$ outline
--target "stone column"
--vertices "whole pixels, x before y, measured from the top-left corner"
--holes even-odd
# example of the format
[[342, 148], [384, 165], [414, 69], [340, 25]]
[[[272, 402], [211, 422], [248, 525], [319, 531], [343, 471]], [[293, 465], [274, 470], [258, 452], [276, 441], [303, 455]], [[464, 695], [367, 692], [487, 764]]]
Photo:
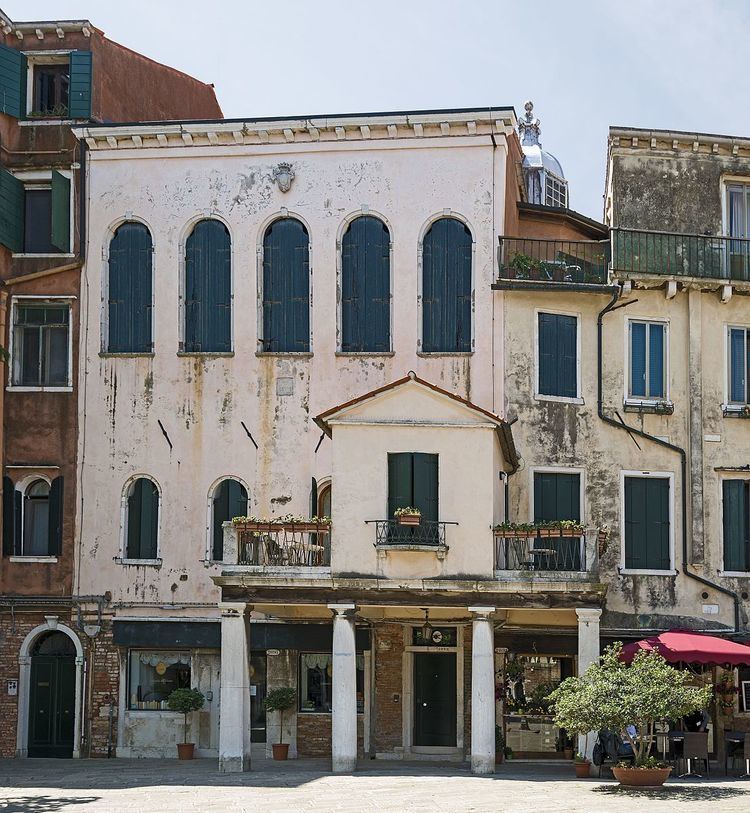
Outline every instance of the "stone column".
[[494, 632], [490, 617], [495, 607], [475, 606], [467, 608], [473, 616], [472, 629], [471, 713], [471, 769], [473, 774], [493, 774], [495, 769], [495, 696], [494, 673]]
[[[578, 674], [582, 675], [589, 665], [598, 661], [600, 654], [600, 641], [599, 636], [601, 609], [576, 608], [576, 614], [578, 618]], [[586, 755], [590, 760], [596, 739], [596, 732], [591, 732], [587, 737], [579, 734], [578, 745], [578, 751]]]
[[357, 755], [356, 663], [355, 623], [354, 616], [356, 606], [352, 604], [329, 604], [328, 607], [334, 612], [333, 625], [332, 672], [332, 772], [344, 773], [353, 771], [356, 767]]
[[219, 770], [223, 773], [246, 771], [250, 769], [251, 726], [250, 713], [250, 684], [249, 661], [250, 650], [249, 633], [249, 619], [251, 607], [245, 603], [237, 602], [226, 603], [220, 602], [221, 620], [220, 724], [219, 729]]

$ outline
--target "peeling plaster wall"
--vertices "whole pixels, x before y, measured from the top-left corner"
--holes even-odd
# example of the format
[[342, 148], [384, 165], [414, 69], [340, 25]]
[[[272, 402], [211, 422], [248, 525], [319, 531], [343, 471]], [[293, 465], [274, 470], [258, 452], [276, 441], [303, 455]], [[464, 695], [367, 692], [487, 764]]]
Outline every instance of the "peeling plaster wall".
[[[331, 442], [326, 438], [315, 452], [321, 434], [311, 418], [322, 411], [414, 371], [422, 377], [491, 410], [502, 394], [492, 394], [493, 297], [488, 290], [493, 279], [496, 235], [502, 229], [505, 153], [484, 136], [451, 138], [250, 147], [123, 150], [91, 153], [89, 247], [82, 301], [83, 324], [81, 424], [79, 467], [82, 490], [78, 588], [81, 593], [112, 591], [113, 601], [162, 606], [172, 602], [189, 609], [191, 602], [214, 603], [220, 595], [209, 578], [220, 568], [203, 564], [207, 547], [207, 505], [209, 488], [220, 476], [236, 476], [248, 483], [251, 514], [308, 514], [311, 477], [331, 476]], [[387, 217], [393, 240], [393, 356], [337, 356], [337, 238], [344, 219], [364, 207]], [[449, 209], [465, 217], [474, 235], [474, 355], [418, 356], [418, 239], [427, 221]], [[311, 239], [312, 357], [256, 356], [258, 251], [264, 228], [284, 207], [307, 222]], [[234, 357], [178, 357], [182, 247], [192, 221], [211, 214], [224, 219], [232, 234]], [[154, 357], [125, 358], [101, 356], [102, 302], [107, 246], [113, 228], [129, 216], [144, 220], [154, 238]], [[149, 473], [161, 487], [159, 546], [161, 568], [126, 566], [113, 561], [120, 553], [120, 506], [125, 481], [138, 473]], [[296, 176], [290, 192], [282, 195], [271, 179], [273, 168], [281, 160], [291, 161]], [[257, 451], [240, 423], [244, 422], [260, 447]], [[156, 421], [164, 424], [172, 450]], [[293, 395], [276, 394], [291, 386]]]
[[[639, 438], [640, 450], [627, 433], [606, 425], [597, 417], [596, 342], [596, 315], [607, 302], [609, 296], [537, 292], [533, 294], [509, 292], [505, 297], [506, 415], [510, 419], [518, 415], [513, 431], [523, 468], [510, 479], [510, 519], [529, 522], [533, 515], [533, 467], [576, 467], [583, 470], [585, 522], [592, 526], [609, 525], [612, 534], [600, 563], [600, 580], [608, 586], [603, 626], [613, 628], [646, 628], [678, 626], [734, 626], [733, 600], [682, 575], [649, 576], [621, 574], [621, 474], [624, 470], [670, 472], [674, 477], [674, 557], [676, 571], [682, 568], [681, 537], [682, 533], [680, 455]], [[622, 301], [639, 300], [604, 317], [603, 389], [605, 413], [614, 417], [616, 409], [630, 425], [686, 448], [689, 457], [696, 444], [701, 448], [703, 464], [690, 483], [693, 507], [703, 505], [701, 517], [689, 513], [688, 540], [695, 572], [739, 591], [747, 589], [747, 579], [721, 577], [722, 557], [721, 476], [750, 476], [717, 472], [714, 467], [745, 465], [750, 457], [750, 438], [745, 421], [722, 417], [722, 404], [725, 398], [725, 324], [747, 324], [750, 310], [746, 297], [736, 296], [722, 305], [716, 292], [679, 292], [674, 299], [666, 299], [664, 290], [638, 290]], [[630, 318], [664, 319], [669, 325], [669, 395], [675, 406], [672, 417], [623, 412], [627, 350], [626, 320]], [[582, 405], [535, 399], [536, 366], [534, 328], [538, 309], [580, 314]], [[700, 297], [700, 345], [689, 359], [689, 320], [697, 311], [688, 298]], [[702, 422], [695, 427], [690, 418], [690, 395], [702, 394]], [[702, 604], [719, 604], [720, 614], [703, 614]], [[705, 527], [704, 541], [698, 538], [694, 529]], [[720, 441], [705, 441], [704, 435], [720, 435]], [[744, 613], [750, 609], [750, 603], [744, 601]], [[705, 588], [710, 597], [700, 597]]]

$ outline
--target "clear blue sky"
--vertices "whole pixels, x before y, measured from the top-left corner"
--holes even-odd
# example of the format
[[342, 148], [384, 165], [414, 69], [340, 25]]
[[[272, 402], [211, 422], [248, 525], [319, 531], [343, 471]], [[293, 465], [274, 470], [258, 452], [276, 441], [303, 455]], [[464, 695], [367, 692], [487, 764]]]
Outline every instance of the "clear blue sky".
[[610, 124], [750, 135], [750, 101], [747, 52], [750, 39], [750, 3], [746, 0], [680, 1], [538, 0], [312, 0], [126, 0], [0, 0], [0, 5], [13, 20], [88, 18], [112, 39], [214, 84], [226, 117], [504, 105], [513, 105], [520, 116], [525, 99], [532, 99], [542, 123], [542, 144], [559, 158], [571, 185], [571, 206], [590, 216], [601, 218], [607, 129]]

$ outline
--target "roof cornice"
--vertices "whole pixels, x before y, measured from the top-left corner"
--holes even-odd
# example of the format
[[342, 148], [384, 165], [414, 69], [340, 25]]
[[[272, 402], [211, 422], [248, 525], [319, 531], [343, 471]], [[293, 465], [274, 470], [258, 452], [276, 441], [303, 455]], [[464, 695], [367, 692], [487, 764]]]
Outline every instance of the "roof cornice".
[[706, 155], [715, 154], [750, 157], [750, 137], [670, 130], [659, 130], [630, 127], [611, 126], [609, 130], [608, 147], [610, 154], [613, 150], [628, 151], [652, 151]]
[[89, 20], [82, 20], [13, 21], [0, 8], [0, 27], [5, 35], [13, 33], [19, 40], [23, 40], [26, 35], [42, 39], [46, 33], [54, 33], [62, 40], [66, 33], [83, 33], [86, 38], [90, 36], [92, 31], [97, 30]]
[[382, 140], [463, 136], [511, 135], [516, 127], [514, 108], [484, 108], [475, 110], [448, 110], [389, 113], [344, 114], [305, 117], [236, 119], [222, 120], [103, 124], [72, 128], [77, 137], [85, 139], [91, 150], [107, 150], [170, 147], [251, 145]]

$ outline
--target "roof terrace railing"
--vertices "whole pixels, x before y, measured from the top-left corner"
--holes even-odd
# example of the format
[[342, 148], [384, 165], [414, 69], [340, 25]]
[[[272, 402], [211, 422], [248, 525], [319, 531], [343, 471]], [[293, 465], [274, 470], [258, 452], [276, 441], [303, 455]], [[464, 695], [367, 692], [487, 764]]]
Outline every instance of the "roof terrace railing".
[[499, 241], [499, 280], [545, 282], [607, 285], [610, 250], [610, 241], [574, 241], [500, 236]]

